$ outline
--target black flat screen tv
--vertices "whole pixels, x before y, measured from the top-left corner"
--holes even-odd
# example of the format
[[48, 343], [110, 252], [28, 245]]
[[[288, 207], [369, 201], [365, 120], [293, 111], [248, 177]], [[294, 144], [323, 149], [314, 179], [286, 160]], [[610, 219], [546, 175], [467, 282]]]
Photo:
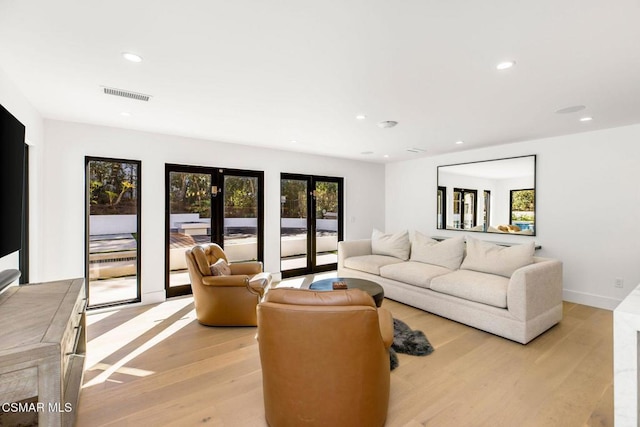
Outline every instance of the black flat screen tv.
[[22, 245], [22, 238], [23, 222], [25, 217], [23, 196], [24, 192], [25, 154], [25, 126], [19, 121], [0, 104], [0, 258], [21, 249]]

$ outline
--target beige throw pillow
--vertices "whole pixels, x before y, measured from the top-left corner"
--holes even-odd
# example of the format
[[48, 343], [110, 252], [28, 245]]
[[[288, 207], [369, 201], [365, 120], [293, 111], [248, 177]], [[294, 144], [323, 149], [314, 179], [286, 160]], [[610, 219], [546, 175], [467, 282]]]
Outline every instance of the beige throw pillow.
[[454, 270], [459, 269], [464, 255], [465, 246], [464, 237], [449, 238], [439, 242], [421, 233], [416, 231], [411, 246], [411, 261], [415, 261], [439, 266]]
[[409, 257], [410, 247], [410, 243], [408, 231], [404, 231], [393, 234], [386, 234], [374, 228], [371, 240], [372, 254], [377, 255], [385, 255], [395, 257], [406, 261]]
[[467, 236], [466, 256], [460, 268], [463, 269], [498, 275], [510, 278], [514, 271], [522, 267], [533, 263], [533, 259], [535, 247], [534, 242], [506, 247], [490, 243]]
[[211, 272], [213, 276], [226, 276], [231, 275], [231, 271], [229, 266], [226, 261], [222, 258], [220, 258], [213, 264], [210, 267]]

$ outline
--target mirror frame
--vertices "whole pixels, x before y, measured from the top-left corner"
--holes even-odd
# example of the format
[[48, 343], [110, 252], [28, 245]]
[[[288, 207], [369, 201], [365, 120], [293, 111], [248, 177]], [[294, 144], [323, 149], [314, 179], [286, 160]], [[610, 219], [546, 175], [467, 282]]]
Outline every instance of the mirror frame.
[[[437, 186], [436, 217], [436, 228], [439, 230], [447, 230], [469, 232], [477, 232], [529, 236], [535, 236], [537, 231], [537, 157], [535, 154], [503, 158], [460, 163], [437, 166]], [[521, 232], [513, 231], [499, 230], [497, 225], [491, 226], [490, 221], [489, 224], [482, 223], [482, 229], [476, 229], [480, 226], [469, 228], [449, 228], [446, 221], [448, 210], [448, 201], [447, 193], [451, 194], [454, 188], [466, 191], [477, 191], [474, 203], [474, 209], [477, 209], [479, 199], [482, 198], [484, 207], [484, 195], [487, 191], [491, 192], [492, 188], [476, 188], [472, 185], [453, 185], [449, 184], [447, 188], [441, 184], [441, 168], [477, 164], [482, 163], [501, 162], [518, 159], [532, 158], [533, 162], [533, 221], [531, 225], [533, 229], [528, 233], [526, 229]], [[529, 190], [518, 185], [511, 188], [507, 188], [507, 192], [510, 198], [513, 191]], [[511, 199], [508, 200], [508, 215], [509, 221], [508, 225], [512, 225], [512, 210]], [[474, 221], [483, 221], [483, 210], [478, 209], [478, 211], [474, 218]], [[489, 202], [490, 209], [494, 209], [495, 203]]]

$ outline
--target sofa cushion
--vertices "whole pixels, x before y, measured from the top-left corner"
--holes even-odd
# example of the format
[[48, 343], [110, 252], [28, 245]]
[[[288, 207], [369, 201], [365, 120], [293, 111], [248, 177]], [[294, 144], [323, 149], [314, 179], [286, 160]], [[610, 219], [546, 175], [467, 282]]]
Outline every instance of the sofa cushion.
[[464, 237], [459, 237], [447, 239], [439, 242], [421, 233], [416, 231], [411, 246], [411, 261], [415, 261], [440, 266], [452, 270], [456, 270], [460, 267], [464, 254], [465, 246]]
[[362, 256], [350, 257], [344, 260], [344, 266], [351, 269], [365, 272], [377, 275], [380, 275], [380, 268], [387, 265], [398, 263], [403, 263], [403, 261], [395, 257], [380, 255], [364, 255]]
[[406, 261], [409, 257], [410, 247], [411, 249], [408, 231], [404, 231], [393, 234], [385, 234], [376, 229], [372, 231], [371, 246], [373, 255], [381, 255], [392, 256]]
[[430, 283], [430, 289], [442, 293], [458, 297], [467, 300], [494, 306], [500, 308], [507, 308], [507, 291], [509, 279], [501, 276], [473, 271], [467, 270], [458, 270], [449, 274], [433, 278]]
[[402, 282], [424, 288], [429, 288], [430, 283], [433, 278], [451, 272], [451, 270], [440, 266], [418, 262], [408, 261], [384, 266], [380, 268], [380, 275], [386, 278]]
[[467, 236], [467, 241], [466, 256], [460, 268], [466, 270], [473, 270], [479, 272], [494, 274], [506, 277], [510, 277], [516, 269], [533, 263], [533, 258], [535, 246], [533, 242], [506, 247], [490, 243]]

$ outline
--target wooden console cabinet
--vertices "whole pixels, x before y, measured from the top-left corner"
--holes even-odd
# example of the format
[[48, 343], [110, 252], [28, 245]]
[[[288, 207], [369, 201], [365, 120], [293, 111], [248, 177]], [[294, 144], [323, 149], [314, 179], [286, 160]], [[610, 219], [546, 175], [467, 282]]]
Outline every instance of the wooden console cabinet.
[[0, 404], [8, 404], [37, 396], [38, 426], [71, 426], [74, 422], [82, 380], [86, 348], [85, 321], [86, 300], [84, 278], [10, 287], [0, 295]]

